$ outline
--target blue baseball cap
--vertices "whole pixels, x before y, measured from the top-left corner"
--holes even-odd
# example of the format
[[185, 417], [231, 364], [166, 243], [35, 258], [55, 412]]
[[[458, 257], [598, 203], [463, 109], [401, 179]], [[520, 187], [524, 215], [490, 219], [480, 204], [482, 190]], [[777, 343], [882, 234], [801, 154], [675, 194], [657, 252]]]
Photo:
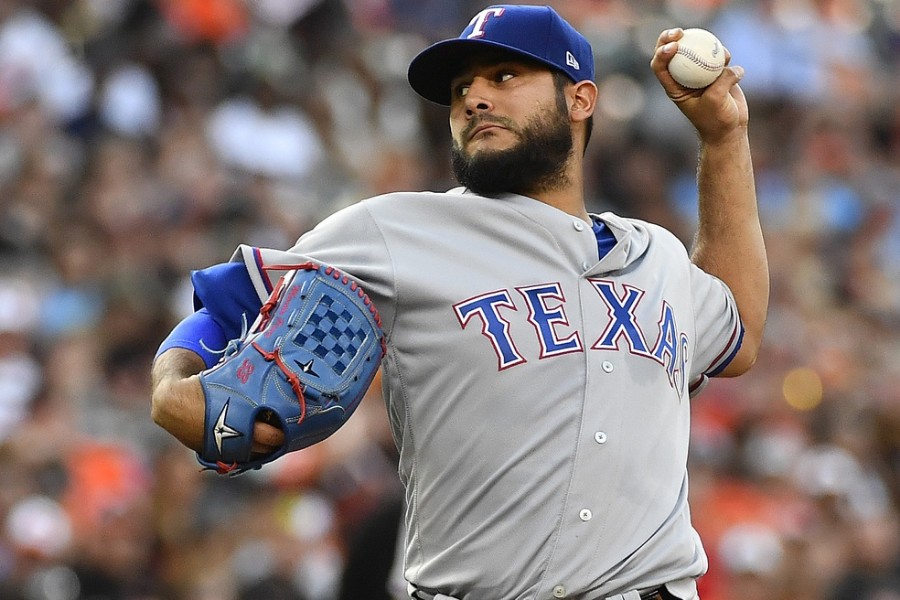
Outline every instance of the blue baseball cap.
[[575, 82], [594, 79], [593, 52], [589, 42], [554, 10], [547, 6], [493, 5], [483, 10], [475, 16], [458, 37], [438, 42], [424, 49], [410, 62], [407, 77], [413, 90], [423, 97], [438, 104], [449, 106], [451, 98], [450, 83], [464, 66], [466, 60], [488, 49], [498, 49], [537, 61], [563, 73]]

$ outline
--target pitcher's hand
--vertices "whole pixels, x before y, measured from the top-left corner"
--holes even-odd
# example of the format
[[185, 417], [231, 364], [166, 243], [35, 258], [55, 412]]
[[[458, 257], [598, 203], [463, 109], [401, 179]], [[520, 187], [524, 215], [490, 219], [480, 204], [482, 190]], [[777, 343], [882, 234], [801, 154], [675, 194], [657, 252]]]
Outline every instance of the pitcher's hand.
[[741, 89], [738, 85], [744, 74], [743, 68], [739, 66], [730, 66], [731, 54], [725, 47], [726, 58], [725, 67], [719, 77], [707, 87], [702, 89], [693, 89], [682, 86], [674, 80], [668, 70], [668, 65], [678, 48], [678, 41], [683, 35], [682, 28], [674, 28], [662, 32], [658, 38], [656, 48], [650, 63], [651, 68], [668, 96], [695, 127], [702, 141], [709, 144], [715, 144], [734, 135], [745, 135], [749, 119], [747, 102]]

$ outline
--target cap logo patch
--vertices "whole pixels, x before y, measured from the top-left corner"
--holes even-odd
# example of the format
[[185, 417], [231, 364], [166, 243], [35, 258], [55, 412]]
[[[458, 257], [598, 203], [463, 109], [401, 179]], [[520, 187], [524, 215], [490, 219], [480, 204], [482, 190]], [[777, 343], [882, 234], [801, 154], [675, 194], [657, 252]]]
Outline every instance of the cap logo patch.
[[567, 50], [566, 55], [566, 64], [572, 67], [577, 70], [580, 70], [580, 66], [577, 60], [571, 52]]
[[473, 31], [466, 37], [468, 39], [485, 37], [485, 26], [489, 18], [494, 17], [500, 17], [504, 13], [505, 9], [501, 7], [493, 7], [480, 11], [470, 22], [470, 26], [473, 26]]

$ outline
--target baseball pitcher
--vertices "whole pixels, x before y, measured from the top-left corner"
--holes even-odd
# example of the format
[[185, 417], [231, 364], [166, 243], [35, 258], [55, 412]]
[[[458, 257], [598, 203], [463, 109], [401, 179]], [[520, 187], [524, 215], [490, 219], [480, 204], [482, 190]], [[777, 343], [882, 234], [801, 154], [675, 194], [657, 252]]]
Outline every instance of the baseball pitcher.
[[[197, 453], [204, 464], [223, 472], [240, 472], [324, 438], [345, 422], [379, 366], [405, 494], [403, 573], [413, 599], [508, 600], [696, 599], [696, 579], [708, 569], [703, 546], [690, 522], [687, 469], [691, 399], [712, 376], [739, 376], [756, 361], [767, 309], [768, 273], [756, 205], [740, 67], [728, 65], [706, 89], [682, 88], [666, 71], [683, 31], [678, 28], [661, 33], [650, 65], [662, 87], [695, 127], [701, 142], [699, 164], [700, 226], [691, 252], [671, 233], [654, 224], [611, 214], [588, 214], [584, 204], [583, 159], [598, 98], [592, 49], [587, 40], [549, 7], [497, 5], [477, 13], [459, 37], [433, 44], [414, 58], [407, 74], [415, 92], [449, 109], [452, 166], [461, 186], [445, 193], [401, 192], [366, 199], [327, 218], [286, 250], [239, 246], [230, 261], [192, 274], [198, 311], [179, 325], [162, 345], [153, 367], [153, 419]], [[224, 358], [209, 350], [227, 347]]]

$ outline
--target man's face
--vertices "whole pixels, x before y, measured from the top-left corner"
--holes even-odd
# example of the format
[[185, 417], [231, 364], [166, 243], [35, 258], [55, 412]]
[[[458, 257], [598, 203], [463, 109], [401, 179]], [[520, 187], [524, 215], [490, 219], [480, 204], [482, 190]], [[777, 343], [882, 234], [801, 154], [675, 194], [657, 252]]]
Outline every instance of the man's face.
[[461, 184], [477, 193], [492, 195], [508, 192], [530, 194], [552, 188], [566, 181], [565, 166], [572, 152], [572, 133], [564, 94], [557, 89], [552, 73], [544, 67], [513, 60], [473, 65], [452, 81], [450, 118], [453, 146], [451, 150], [454, 175]]

